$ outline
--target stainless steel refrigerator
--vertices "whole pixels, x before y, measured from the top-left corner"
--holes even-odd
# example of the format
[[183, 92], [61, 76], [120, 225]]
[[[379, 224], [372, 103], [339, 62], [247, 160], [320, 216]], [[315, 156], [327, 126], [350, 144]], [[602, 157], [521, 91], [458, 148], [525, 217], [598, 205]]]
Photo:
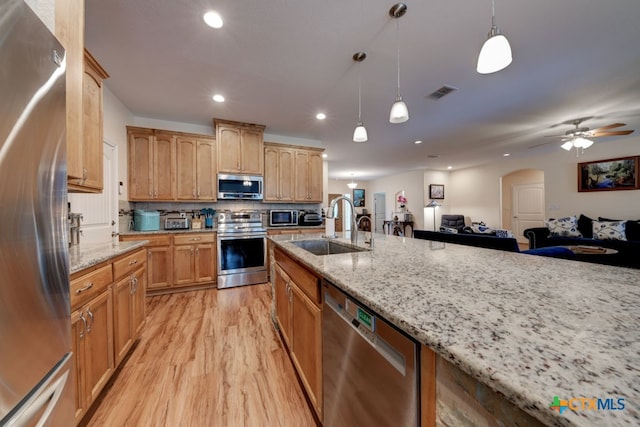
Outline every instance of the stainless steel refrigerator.
[[73, 426], [74, 420], [69, 293], [68, 239], [66, 232], [66, 197], [65, 82], [64, 49], [47, 28], [23, 0], [0, 0], [0, 426]]

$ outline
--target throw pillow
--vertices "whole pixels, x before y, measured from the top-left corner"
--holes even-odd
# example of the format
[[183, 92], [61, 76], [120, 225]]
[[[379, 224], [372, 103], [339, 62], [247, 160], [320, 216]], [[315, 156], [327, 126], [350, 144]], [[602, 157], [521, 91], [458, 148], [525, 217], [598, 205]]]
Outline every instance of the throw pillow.
[[[635, 241], [640, 240], [640, 220], [632, 221], [634, 220], [628, 220], [625, 226], [625, 232], [626, 240], [631, 241]], [[621, 221], [621, 220], [599, 217], [599, 221]]]
[[604, 240], [621, 240], [626, 241], [626, 235], [625, 231], [626, 225], [626, 221], [593, 221], [593, 237], [597, 239]]
[[592, 225], [593, 219], [581, 214], [577, 221], [578, 229], [584, 238], [593, 238], [593, 227]]
[[578, 229], [577, 220], [575, 216], [566, 217], [557, 219], [552, 219], [545, 221], [546, 224], [552, 236], [561, 237], [582, 237], [582, 235]]

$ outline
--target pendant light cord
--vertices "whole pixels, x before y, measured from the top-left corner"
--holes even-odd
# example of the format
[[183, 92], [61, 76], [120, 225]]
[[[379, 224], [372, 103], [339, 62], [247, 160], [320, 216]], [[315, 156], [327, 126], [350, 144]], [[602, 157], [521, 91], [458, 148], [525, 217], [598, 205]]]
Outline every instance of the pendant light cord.
[[492, 0], [492, 27], [496, 27], [495, 18], [495, 0]]
[[358, 123], [362, 123], [361, 116], [361, 62], [359, 62], [358, 67]]
[[399, 18], [396, 18], [397, 28], [396, 34], [397, 48], [397, 96], [399, 99], [400, 95], [400, 53], [399, 32]]

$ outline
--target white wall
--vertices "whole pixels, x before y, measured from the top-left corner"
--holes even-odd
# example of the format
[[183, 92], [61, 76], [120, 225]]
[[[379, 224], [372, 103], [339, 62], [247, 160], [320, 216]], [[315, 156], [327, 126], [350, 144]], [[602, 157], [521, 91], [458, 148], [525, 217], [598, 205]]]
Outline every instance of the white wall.
[[123, 183], [121, 194], [119, 196], [119, 200], [127, 200], [128, 191], [127, 170], [128, 145], [127, 140], [126, 126], [133, 123], [134, 117], [131, 113], [111, 91], [105, 85], [103, 93], [103, 103], [104, 119], [103, 136], [106, 141], [118, 147], [118, 180]]
[[385, 199], [386, 203], [385, 210], [385, 219], [392, 219], [395, 211], [397, 211], [396, 206], [395, 194], [400, 191], [404, 190], [407, 201], [406, 207], [414, 216], [414, 224], [416, 229], [424, 229], [424, 183], [425, 179], [423, 170], [417, 170], [369, 181], [366, 197], [366, 202], [367, 206], [371, 206], [370, 212], [372, 213], [373, 205], [373, 193], [385, 193]]
[[546, 218], [584, 214], [593, 218], [600, 216], [625, 219], [640, 219], [640, 190], [592, 192], [577, 192], [577, 163], [615, 158], [640, 154], [640, 137], [637, 136], [597, 142], [577, 158], [574, 151], [554, 150], [548, 154], [518, 159], [504, 159], [493, 164], [455, 171], [450, 174], [451, 190], [447, 196], [449, 212], [459, 213], [469, 217], [474, 221], [485, 221], [487, 225], [497, 227], [501, 224], [500, 215], [500, 177], [513, 171], [523, 169], [538, 169], [544, 171], [545, 185]]
[[[442, 206], [435, 208], [422, 208], [423, 224], [423, 229], [430, 230], [439, 230], [442, 214], [457, 214], [458, 212], [451, 211], [450, 203], [452, 191], [450, 184], [450, 172], [436, 171], [428, 170], [424, 172], [424, 199], [423, 206], [426, 206], [431, 200], [429, 197], [429, 184], [439, 184], [444, 185], [444, 199], [439, 199], [435, 201]], [[434, 226], [434, 214], [435, 216], [435, 229]]]

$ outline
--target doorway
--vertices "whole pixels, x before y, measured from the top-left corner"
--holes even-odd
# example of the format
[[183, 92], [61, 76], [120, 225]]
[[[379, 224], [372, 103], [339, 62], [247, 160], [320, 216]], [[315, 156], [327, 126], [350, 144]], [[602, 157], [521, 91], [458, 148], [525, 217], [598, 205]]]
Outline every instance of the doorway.
[[540, 170], [527, 169], [513, 172], [502, 177], [502, 227], [513, 231], [514, 236], [519, 243], [524, 244], [528, 243], [528, 239], [522, 234], [527, 228], [544, 226], [545, 212], [545, 197], [544, 172]]
[[[345, 231], [345, 227], [343, 226], [344, 222], [345, 214], [345, 202], [343, 201], [336, 204], [335, 208], [336, 210], [334, 217], [335, 219], [335, 232], [341, 232]], [[342, 194], [333, 193], [328, 195], [329, 204], [336, 198], [344, 195]], [[347, 211], [346, 214], [350, 214], [350, 208], [348, 213]]]
[[386, 193], [381, 192], [379, 193], [374, 193], [374, 211], [375, 215], [374, 222], [375, 223], [374, 228], [374, 232], [385, 232], [383, 227], [386, 216], [385, 210], [386, 204]]
[[118, 233], [118, 182], [117, 147], [105, 141], [103, 145], [103, 193], [89, 194], [81, 194], [73, 193], [69, 194], [70, 211], [74, 213], [81, 213], [83, 217], [81, 228], [82, 233], [80, 241], [86, 243], [103, 243], [112, 241], [113, 233]]

